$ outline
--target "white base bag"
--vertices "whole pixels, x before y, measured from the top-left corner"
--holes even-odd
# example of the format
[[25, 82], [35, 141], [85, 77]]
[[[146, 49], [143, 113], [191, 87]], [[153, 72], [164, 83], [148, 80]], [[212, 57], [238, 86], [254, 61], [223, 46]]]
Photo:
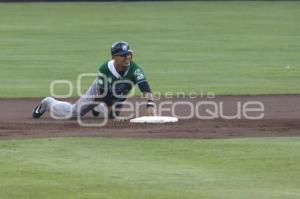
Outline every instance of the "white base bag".
[[141, 117], [138, 117], [130, 120], [130, 123], [150, 123], [154, 124], [159, 123], [157, 124], [168, 123], [173, 123], [178, 122], [178, 118], [174, 117], [160, 116], [145, 116]]

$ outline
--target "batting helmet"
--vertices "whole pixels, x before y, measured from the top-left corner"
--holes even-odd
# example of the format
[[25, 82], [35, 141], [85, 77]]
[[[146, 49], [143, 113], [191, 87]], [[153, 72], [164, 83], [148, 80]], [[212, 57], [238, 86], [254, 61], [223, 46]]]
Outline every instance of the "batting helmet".
[[112, 45], [111, 50], [111, 54], [112, 56], [119, 55], [126, 55], [134, 52], [130, 49], [130, 48], [127, 42], [121, 41], [117, 41], [119, 42], [116, 42]]

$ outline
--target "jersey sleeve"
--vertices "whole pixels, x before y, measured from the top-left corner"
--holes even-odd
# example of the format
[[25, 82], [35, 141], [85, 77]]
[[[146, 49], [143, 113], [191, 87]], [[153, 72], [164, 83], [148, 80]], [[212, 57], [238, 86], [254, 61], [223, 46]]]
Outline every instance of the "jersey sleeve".
[[136, 69], [135, 69], [133, 74], [135, 83], [137, 84], [147, 81], [145, 74], [141, 68], [140, 67], [136, 67]]
[[151, 92], [151, 90], [147, 80], [146, 76], [144, 72], [139, 65], [135, 64], [134, 70], [133, 73], [133, 77], [135, 84], [137, 84], [141, 92], [144, 93]]
[[151, 90], [149, 85], [147, 81], [143, 81], [139, 83], [138, 86], [141, 92], [144, 93], [151, 93]]
[[98, 82], [97, 82], [99, 87], [103, 88], [106, 80], [107, 79], [106, 76], [107, 78], [106, 73], [106, 63], [105, 63], [101, 65], [100, 66], [98, 70], [98, 79], [97, 77]]

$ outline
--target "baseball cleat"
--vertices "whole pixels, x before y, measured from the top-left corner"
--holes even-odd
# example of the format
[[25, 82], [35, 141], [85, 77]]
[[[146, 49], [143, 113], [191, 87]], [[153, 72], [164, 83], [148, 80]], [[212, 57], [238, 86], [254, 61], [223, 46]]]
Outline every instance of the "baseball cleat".
[[32, 112], [32, 117], [37, 119], [41, 117], [45, 112], [45, 109], [42, 103], [41, 103], [35, 107]]

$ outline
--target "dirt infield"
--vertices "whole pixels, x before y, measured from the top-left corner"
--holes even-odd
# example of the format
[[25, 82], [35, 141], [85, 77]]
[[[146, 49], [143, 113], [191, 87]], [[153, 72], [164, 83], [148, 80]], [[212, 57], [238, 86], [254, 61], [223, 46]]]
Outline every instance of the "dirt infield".
[[[187, 98], [165, 99], [158, 101], [158, 104], [167, 100], [173, 103], [177, 102], [186, 101], [190, 102], [191, 106], [196, 107], [197, 102], [211, 102], [206, 106], [201, 106], [203, 110], [197, 109], [203, 115], [207, 114], [207, 109], [213, 110], [211, 104], [222, 105], [224, 114], [228, 116], [236, 114], [239, 109], [237, 104], [241, 102], [241, 108], [246, 102], [253, 101], [261, 102], [264, 106], [264, 115], [262, 119], [248, 119], [244, 117], [237, 119], [224, 119], [222, 116], [217, 119], [201, 119], [195, 114], [189, 119], [183, 119], [175, 124], [130, 124], [129, 122], [117, 123], [110, 121], [104, 127], [81, 127], [76, 120], [53, 120], [47, 112], [41, 119], [32, 119], [31, 114], [32, 108], [39, 103], [41, 99], [0, 99], [0, 108], [1, 112], [0, 121], [0, 139], [36, 138], [55, 137], [88, 136], [113, 137], [154, 138], [221, 138], [244, 137], [260, 137], [283, 136], [300, 136], [300, 95], [273, 95], [271, 96], [220, 96], [210, 99], [199, 97], [191, 99]], [[175, 113], [180, 116], [188, 116], [190, 111], [189, 106], [179, 105], [175, 107]], [[96, 123], [102, 120], [87, 114], [83, 119], [84, 122], [91, 123]], [[133, 98], [132, 103], [138, 100]], [[164, 115], [170, 115], [167, 111]], [[74, 99], [69, 100], [74, 102]]]

